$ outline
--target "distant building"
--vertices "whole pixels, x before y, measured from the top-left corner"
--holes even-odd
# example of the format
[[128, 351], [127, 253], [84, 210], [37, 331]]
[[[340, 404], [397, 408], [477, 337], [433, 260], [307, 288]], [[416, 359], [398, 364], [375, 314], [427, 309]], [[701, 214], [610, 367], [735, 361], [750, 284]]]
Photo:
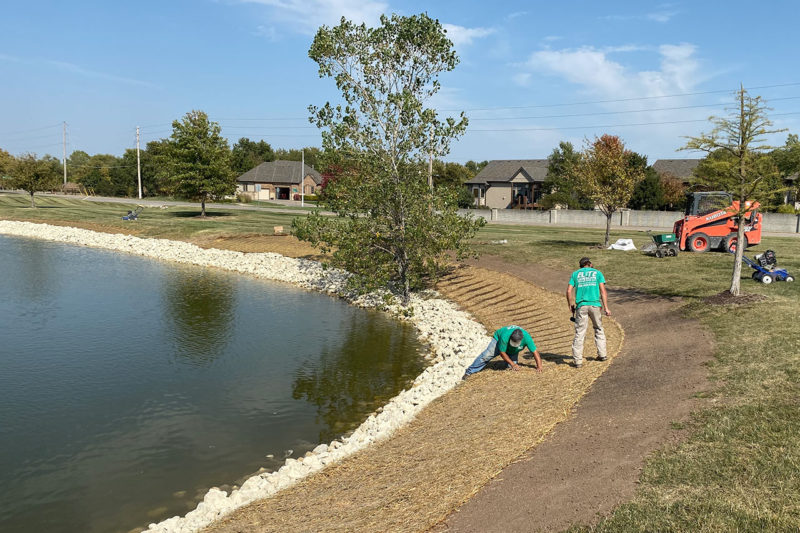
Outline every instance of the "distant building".
[[542, 193], [542, 186], [547, 173], [548, 159], [528, 159], [526, 160], [492, 160], [473, 178], [464, 184], [472, 193], [474, 207], [485, 207], [502, 209], [513, 208], [536, 208]]
[[652, 168], [661, 176], [665, 175], [674, 177], [678, 179], [686, 186], [693, 177], [693, 172], [703, 159], [659, 159], [652, 164]]
[[322, 182], [322, 176], [315, 170], [307, 165], [303, 166], [301, 180], [301, 161], [292, 161], [279, 160], [263, 163], [246, 172], [237, 178], [237, 191], [250, 195], [253, 200], [270, 200], [281, 199], [288, 200], [293, 199], [295, 194], [301, 194], [301, 182], [304, 189], [303, 194], [316, 194]]

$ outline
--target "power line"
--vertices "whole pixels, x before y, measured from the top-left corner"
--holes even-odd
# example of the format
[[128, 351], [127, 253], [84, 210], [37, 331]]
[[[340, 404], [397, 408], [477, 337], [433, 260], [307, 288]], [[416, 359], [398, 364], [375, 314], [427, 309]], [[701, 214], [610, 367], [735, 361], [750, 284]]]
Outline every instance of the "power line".
[[59, 127], [63, 124], [59, 123], [47, 126], [46, 126], [24, 130], [20, 130], [9, 132], [0, 133], [0, 135], [13, 135], [21, 133], [26, 133], [48, 129], [56, 127]]

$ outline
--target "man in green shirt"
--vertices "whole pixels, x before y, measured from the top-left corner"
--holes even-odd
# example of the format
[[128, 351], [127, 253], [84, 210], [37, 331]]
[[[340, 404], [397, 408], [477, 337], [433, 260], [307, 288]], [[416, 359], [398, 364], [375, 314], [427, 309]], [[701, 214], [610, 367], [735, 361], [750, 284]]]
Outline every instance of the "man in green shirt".
[[605, 279], [601, 271], [594, 269], [589, 257], [582, 257], [579, 262], [579, 269], [572, 274], [567, 288], [566, 295], [569, 307], [575, 319], [575, 335], [572, 346], [573, 366], [581, 368], [583, 360], [583, 344], [589, 321], [593, 323], [598, 360], [603, 361], [607, 360], [606, 340], [602, 324], [601, 307], [606, 316], [611, 315], [608, 305], [607, 293], [605, 287]]
[[470, 375], [481, 371], [491, 359], [499, 354], [509, 368], [515, 371], [519, 371], [518, 356], [526, 347], [533, 353], [536, 363], [537, 372], [542, 372], [541, 358], [530, 334], [519, 326], [511, 325], [499, 329], [494, 332], [493, 336], [486, 349], [479, 355], [465, 372], [463, 379]]

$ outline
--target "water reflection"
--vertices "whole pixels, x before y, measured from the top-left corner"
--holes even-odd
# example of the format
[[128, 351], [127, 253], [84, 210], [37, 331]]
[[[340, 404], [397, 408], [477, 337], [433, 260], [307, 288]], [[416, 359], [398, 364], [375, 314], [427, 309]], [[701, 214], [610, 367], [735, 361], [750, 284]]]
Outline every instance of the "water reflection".
[[423, 362], [419, 357], [407, 357], [416, 342], [413, 328], [405, 324], [400, 327], [389, 327], [384, 321], [366, 321], [361, 317], [352, 316], [349, 321], [346, 332], [342, 332], [343, 342], [337, 346], [322, 349], [317, 365], [301, 367], [293, 383], [292, 396], [296, 399], [304, 399], [317, 407], [317, 421], [320, 425], [320, 442], [327, 442], [356, 427], [365, 415], [376, 409], [422, 370]]
[[229, 277], [219, 273], [199, 269], [179, 270], [175, 275], [165, 277], [162, 294], [164, 299], [165, 323], [171, 325], [171, 331], [167, 332], [167, 337], [172, 339], [173, 352], [179, 360], [190, 364], [204, 366], [210, 364], [223, 352], [231, 333], [236, 297], [236, 287]]

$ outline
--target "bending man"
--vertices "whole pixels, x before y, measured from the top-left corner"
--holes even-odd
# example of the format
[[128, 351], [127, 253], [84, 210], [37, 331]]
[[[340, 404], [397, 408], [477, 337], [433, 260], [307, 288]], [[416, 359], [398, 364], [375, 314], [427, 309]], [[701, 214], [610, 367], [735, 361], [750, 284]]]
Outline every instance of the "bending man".
[[536, 363], [537, 372], [542, 372], [542, 361], [532, 338], [528, 332], [517, 326], [511, 325], [499, 329], [495, 331], [492, 338], [487, 347], [474, 361], [466, 371], [462, 379], [483, 369], [490, 360], [499, 354], [510, 370], [519, 371], [519, 366], [517, 362], [519, 353], [526, 347], [533, 353]]
[[589, 320], [593, 323], [595, 343], [597, 350], [598, 360], [603, 361], [607, 360], [606, 340], [602, 324], [601, 306], [607, 317], [611, 315], [609, 308], [604, 275], [598, 270], [594, 269], [589, 257], [582, 257], [579, 262], [579, 270], [574, 271], [570, 279], [566, 293], [568, 304], [575, 319], [575, 335], [572, 346], [573, 366], [580, 369], [583, 359], [583, 346]]

